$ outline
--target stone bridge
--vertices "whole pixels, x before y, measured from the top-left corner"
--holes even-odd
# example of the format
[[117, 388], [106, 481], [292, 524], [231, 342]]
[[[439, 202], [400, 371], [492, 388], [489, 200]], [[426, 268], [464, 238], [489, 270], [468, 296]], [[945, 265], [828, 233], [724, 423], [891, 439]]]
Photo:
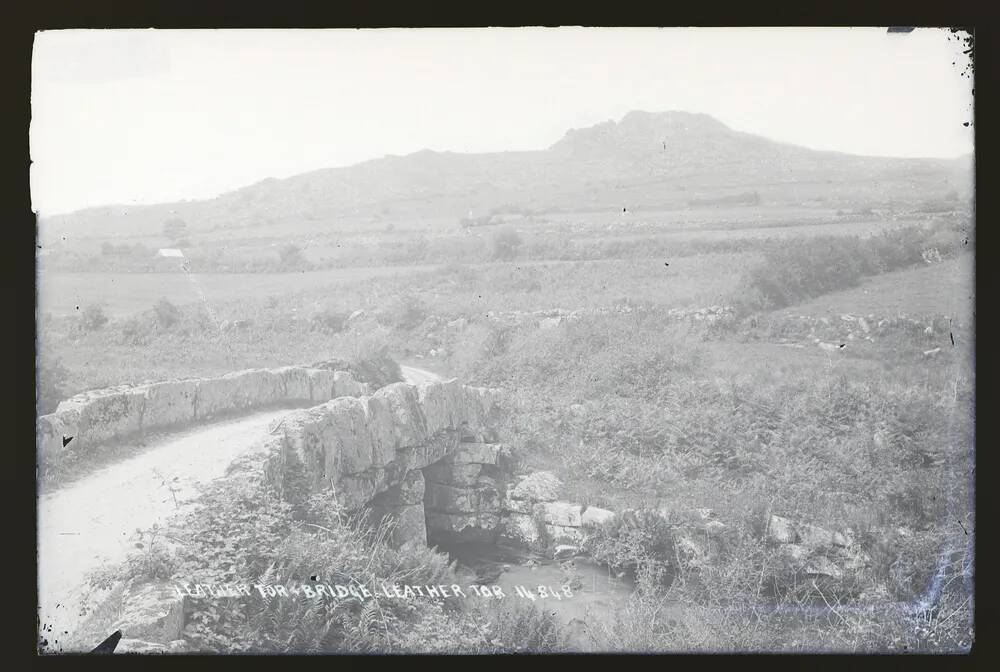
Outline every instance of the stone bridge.
[[500, 525], [501, 504], [509, 476], [508, 452], [498, 443], [495, 429], [502, 416], [500, 390], [464, 386], [455, 381], [391, 384], [369, 394], [369, 386], [343, 371], [291, 366], [275, 369], [248, 370], [213, 378], [168, 381], [90, 391], [62, 402], [54, 413], [38, 418], [38, 450], [41, 463], [54, 464], [71, 452], [79, 454], [116, 441], [194, 426], [215, 419], [283, 405], [306, 407], [287, 411], [276, 426], [255, 441], [269, 456], [263, 468], [268, 479], [289, 500], [330, 489], [347, 512], [367, 507], [377, 516], [387, 515], [399, 521], [393, 541], [400, 544], [411, 539], [425, 542], [492, 538]]
[[389, 516], [397, 522], [392, 542], [444, 542], [462, 539], [489, 539], [497, 533], [501, 515], [501, 504], [510, 472], [508, 453], [497, 441], [496, 427], [503, 415], [500, 390], [472, 387], [450, 381], [418, 384], [393, 383], [367, 396], [338, 398], [321, 405], [288, 413], [269, 440], [265, 471], [270, 482], [290, 500], [308, 493], [331, 490], [338, 503], [347, 511], [367, 507], [375, 517]]
[[[212, 452], [220, 432], [266, 409], [274, 409], [270, 426], [256, 419], [253, 431], [240, 433], [238, 450], [227, 449], [226, 464], [235, 453], [252, 459], [238, 459], [225, 474], [261, 476], [290, 501], [323, 491], [330, 492], [346, 512], [366, 508], [375, 519], [388, 516], [397, 522], [390, 543], [433, 544], [465, 539], [492, 540], [500, 534], [510, 464], [507, 450], [497, 442], [496, 428], [504, 415], [502, 394], [498, 390], [465, 386], [455, 380], [391, 384], [374, 391], [347, 372], [296, 366], [244, 371], [213, 378], [168, 381], [90, 391], [62, 402], [55, 412], [37, 419], [37, 449], [42, 466], [132, 439], [152, 446], [107, 468], [44, 495], [39, 520], [40, 617], [50, 624], [70, 617], [64, 628], [70, 632], [78, 624], [66, 613], [69, 594], [80, 588], [83, 576], [99, 555], [117, 562], [128, 552], [127, 534], [133, 530], [138, 499], [158, 499], [150, 480], [135, 481], [135, 463], [155, 451], [160, 465], [174, 465], [173, 450], [183, 449], [185, 462], [191, 454]], [[167, 643], [179, 635], [180, 609], [160, 585], [129, 587], [132, 595], [122, 606], [128, 615], [119, 626], [128, 638]], [[142, 526], [171, 515], [171, 504], [155, 504]], [[128, 472], [121, 480], [106, 480], [115, 471]], [[222, 468], [201, 480], [223, 476]]]

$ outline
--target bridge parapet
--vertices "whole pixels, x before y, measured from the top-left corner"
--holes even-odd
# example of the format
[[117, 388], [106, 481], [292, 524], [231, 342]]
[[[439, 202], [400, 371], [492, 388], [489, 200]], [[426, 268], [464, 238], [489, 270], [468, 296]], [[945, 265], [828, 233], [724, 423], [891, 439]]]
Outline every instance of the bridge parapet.
[[368, 386], [354, 379], [349, 372], [291, 366], [273, 369], [253, 369], [231, 373], [220, 377], [166, 381], [88, 391], [61, 402], [54, 413], [37, 418], [37, 448], [43, 463], [57, 460], [68, 450], [85, 450], [108, 442], [204, 421], [222, 416], [280, 405], [320, 403], [334, 398], [368, 393]]

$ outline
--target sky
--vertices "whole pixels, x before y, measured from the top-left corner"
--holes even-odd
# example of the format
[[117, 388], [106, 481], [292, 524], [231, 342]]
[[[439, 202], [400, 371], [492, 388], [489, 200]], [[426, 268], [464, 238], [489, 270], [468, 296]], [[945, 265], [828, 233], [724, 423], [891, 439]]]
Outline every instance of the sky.
[[545, 149], [570, 130], [620, 118], [630, 110], [704, 112], [737, 130], [808, 147], [868, 155], [951, 158], [974, 151], [973, 117], [972, 70], [962, 37], [942, 29], [918, 29], [906, 35], [875, 28], [730, 28], [704, 29], [606, 28], [279, 30], [93, 30], [44, 31], [36, 34], [32, 62], [31, 182], [33, 209], [46, 216], [104, 204], [152, 203], [207, 198], [257, 181], [426, 149], [463, 152]]

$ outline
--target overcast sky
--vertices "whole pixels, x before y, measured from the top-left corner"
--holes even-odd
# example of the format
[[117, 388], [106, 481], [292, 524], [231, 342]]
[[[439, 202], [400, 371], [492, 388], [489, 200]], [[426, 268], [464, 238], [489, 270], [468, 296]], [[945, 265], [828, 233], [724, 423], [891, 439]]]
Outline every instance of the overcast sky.
[[466, 152], [544, 149], [569, 130], [621, 117], [630, 110], [707, 112], [737, 130], [810, 147], [871, 155], [953, 157], [972, 151], [972, 83], [965, 43], [947, 30], [921, 29], [909, 34], [887, 34], [884, 29], [525, 29], [166, 31], [162, 30], [48, 31], [36, 35], [33, 58], [31, 147], [33, 206], [48, 215], [106, 203], [147, 203], [208, 197], [264, 179], [425, 149]]

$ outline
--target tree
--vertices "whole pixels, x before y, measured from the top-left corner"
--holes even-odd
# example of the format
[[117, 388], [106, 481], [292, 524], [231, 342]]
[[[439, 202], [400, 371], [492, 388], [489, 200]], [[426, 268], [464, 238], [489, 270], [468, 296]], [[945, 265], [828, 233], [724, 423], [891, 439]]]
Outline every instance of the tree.
[[507, 260], [511, 260], [515, 258], [518, 250], [523, 243], [521, 236], [511, 227], [505, 227], [497, 232], [493, 238], [493, 255], [494, 259]]
[[178, 241], [187, 235], [187, 226], [185, 222], [178, 218], [172, 218], [164, 223], [163, 230], [163, 235], [172, 241]]

